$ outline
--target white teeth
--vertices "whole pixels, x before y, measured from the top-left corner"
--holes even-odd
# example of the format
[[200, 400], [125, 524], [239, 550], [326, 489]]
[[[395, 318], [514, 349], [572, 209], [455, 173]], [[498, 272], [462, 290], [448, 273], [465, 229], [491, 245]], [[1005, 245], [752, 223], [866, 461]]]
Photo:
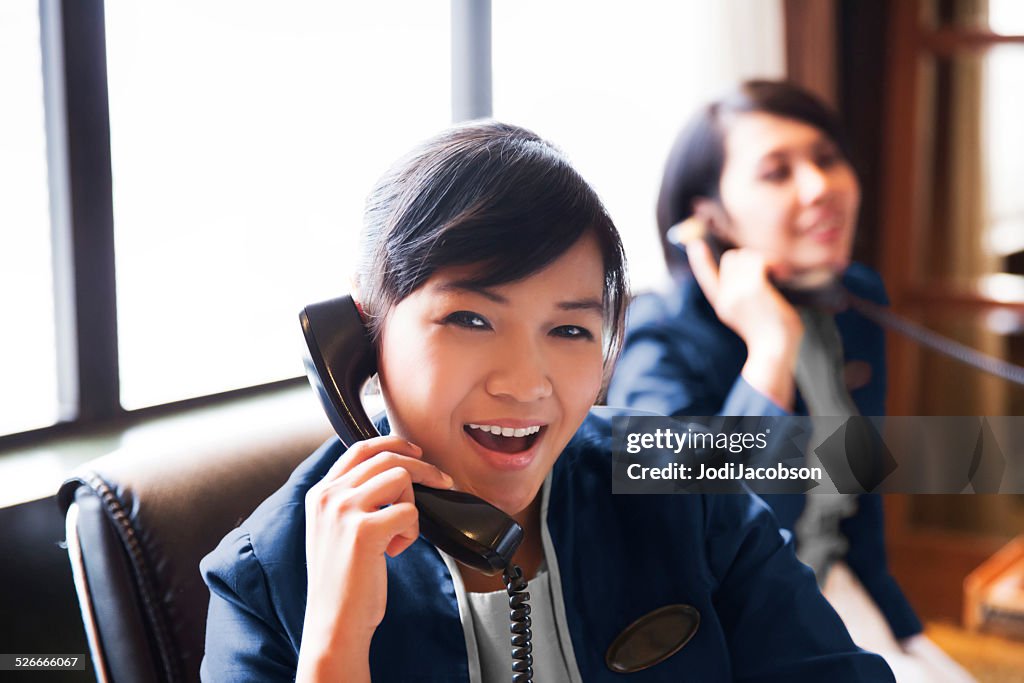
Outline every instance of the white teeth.
[[523, 437], [538, 433], [542, 427], [538, 425], [525, 428], [502, 427], [495, 425], [471, 424], [467, 426], [472, 429], [476, 429], [496, 435], [507, 437]]

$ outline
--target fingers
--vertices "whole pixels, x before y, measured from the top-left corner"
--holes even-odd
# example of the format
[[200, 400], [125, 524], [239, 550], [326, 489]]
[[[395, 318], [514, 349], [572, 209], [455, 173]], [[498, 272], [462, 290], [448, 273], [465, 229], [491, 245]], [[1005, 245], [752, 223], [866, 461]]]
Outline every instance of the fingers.
[[362, 463], [350, 472], [329, 482], [325, 480], [312, 487], [307, 495], [307, 504], [322, 510], [335, 508], [368, 512], [400, 502], [414, 502], [412, 483], [419, 483], [436, 488], [451, 488], [451, 478], [441, 472], [433, 465], [392, 453], [383, 453], [370, 460]]
[[368, 512], [376, 511], [386, 506], [402, 503], [414, 503], [411, 474], [403, 468], [391, 468], [377, 474], [358, 488], [349, 489], [348, 503], [357, 509]]
[[335, 479], [344, 474], [359, 464], [384, 451], [389, 451], [407, 456], [411, 458], [422, 458], [422, 449], [418, 446], [399, 436], [389, 435], [369, 439], [357, 442], [348, 449], [330, 468], [323, 479], [328, 481]]
[[723, 255], [719, 273], [721, 283], [722, 271], [727, 271], [726, 275], [730, 280], [734, 279], [738, 282], [760, 283], [768, 281], [768, 269], [764, 255], [760, 252], [753, 249], [739, 248], [727, 251]]
[[413, 544], [419, 536], [419, 525], [412, 484], [417, 483], [436, 488], [448, 489], [454, 486], [452, 478], [433, 465], [422, 460], [422, 448], [398, 436], [382, 436], [358, 442], [346, 451], [331, 467], [323, 479], [311, 488], [306, 497], [307, 521], [316, 527], [331, 519], [348, 519], [343, 528], [358, 529], [356, 536], [367, 540], [372, 553], [385, 552], [394, 557]]
[[418, 518], [412, 486], [412, 475], [403, 467], [392, 467], [378, 473], [358, 487], [347, 486], [342, 478], [325, 487], [311, 489], [306, 501], [307, 523], [322, 529], [329, 529], [340, 522], [336, 529], [347, 529], [346, 534], [353, 534], [364, 550], [376, 555], [389, 549], [399, 553], [413, 543], [419, 535]]
[[780, 259], [777, 260], [770, 262], [765, 262], [765, 268], [766, 274], [771, 276], [775, 282], [785, 283], [797, 274], [790, 264]]
[[364, 485], [354, 490], [348, 503], [368, 513], [363, 519], [366, 534], [371, 538], [381, 539], [382, 546], [378, 546], [378, 553], [381, 549], [394, 557], [415, 542], [419, 535], [418, 511], [415, 506], [411, 480], [407, 470], [399, 468], [392, 468], [377, 475]]
[[418, 511], [412, 503], [401, 503], [382, 509], [372, 515], [373, 523], [379, 524], [382, 533], [391, 535], [391, 539], [384, 551], [390, 556], [395, 558], [413, 544], [419, 538], [419, 516]]
[[713, 306], [718, 297], [719, 283], [719, 268], [715, 262], [710, 249], [704, 240], [700, 239], [691, 241], [686, 244], [687, 255], [691, 270], [705, 296]]
[[337, 479], [349, 487], [358, 487], [377, 475], [389, 469], [405, 469], [411, 477], [411, 481], [435, 488], [447, 489], [452, 487], [454, 483], [450, 476], [440, 470], [435, 466], [416, 458], [389, 451], [385, 451], [377, 454], [359, 463]]

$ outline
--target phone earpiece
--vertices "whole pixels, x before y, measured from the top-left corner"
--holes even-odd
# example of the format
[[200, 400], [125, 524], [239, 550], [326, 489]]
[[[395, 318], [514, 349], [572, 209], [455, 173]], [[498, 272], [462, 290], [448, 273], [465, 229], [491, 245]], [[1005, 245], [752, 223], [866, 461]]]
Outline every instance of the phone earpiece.
[[359, 393], [365, 383], [376, 371], [376, 354], [363, 323], [361, 314], [351, 297], [346, 296], [305, 306], [299, 316], [306, 344], [304, 360], [307, 376], [332, 425], [347, 448], [358, 442], [378, 435], [359, 399]]
[[674, 244], [683, 247], [690, 242], [699, 239], [704, 239], [708, 233], [708, 226], [706, 220], [696, 215], [691, 215], [690, 217], [670, 227], [666, 233], [668, 240]]
[[666, 233], [667, 240], [685, 253], [687, 244], [697, 240], [703, 240], [708, 247], [716, 264], [720, 262], [722, 255], [727, 247], [723, 241], [713, 234], [708, 218], [695, 214], [671, 227]]

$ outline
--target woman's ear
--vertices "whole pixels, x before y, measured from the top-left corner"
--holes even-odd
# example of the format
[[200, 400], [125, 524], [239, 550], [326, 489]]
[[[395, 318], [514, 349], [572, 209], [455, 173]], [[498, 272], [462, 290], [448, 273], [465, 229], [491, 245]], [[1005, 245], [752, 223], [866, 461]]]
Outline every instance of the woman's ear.
[[358, 275], [354, 274], [349, 277], [349, 293], [357, 309], [364, 324], [367, 322], [367, 316], [362, 304], [362, 301], [360, 293]]

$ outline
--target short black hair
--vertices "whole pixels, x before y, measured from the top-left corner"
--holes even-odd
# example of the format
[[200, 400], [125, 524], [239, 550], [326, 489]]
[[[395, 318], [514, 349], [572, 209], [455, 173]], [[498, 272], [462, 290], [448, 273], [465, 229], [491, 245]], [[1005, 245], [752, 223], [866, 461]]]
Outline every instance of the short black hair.
[[557, 148], [528, 129], [488, 120], [453, 127], [432, 138], [395, 164], [379, 181], [367, 200], [356, 280], [360, 299], [372, 336], [377, 340], [384, 318], [393, 307], [425, 283], [439, 269], [450, 266], [479, 265], [473, 285], [487, 287], [517, 281], [538, 272], [564, 254], [586, 233], [596, 236], [604, 265], [605, 359], [607, 372], [621, 345], [628, 288], [624, 254], [619, 234], [597, 195]]
[[808, 124], [822, 131], [836, 146], [847, 161], [851, 161], [851, 154], [838, 115], [813, 94], [789, 82], [752, 80], [743, 83], [723, 97], [701, 108], [689, 121], [677, 136], [666, 162], [656, 207], [657, 224], [664, 257], [671, 272], [677, 275], [686, 262], [683, 255], [667, 238], [666, 234], [671, 227], [692, 215], [696, 198], [720, 199], [720, 181], [725, 162], [725, 137], [728, 130], [728, 118], [732, 115], [757, 112], [766, 113]]

